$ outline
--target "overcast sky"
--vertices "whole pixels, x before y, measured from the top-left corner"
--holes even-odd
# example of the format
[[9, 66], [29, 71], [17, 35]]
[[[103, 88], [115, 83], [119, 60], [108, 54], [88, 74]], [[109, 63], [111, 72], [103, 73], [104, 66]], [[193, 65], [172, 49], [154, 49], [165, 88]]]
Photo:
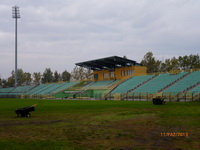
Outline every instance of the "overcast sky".
[[0, 5], [0, 75], [3, 79], [9, 77], [15, 66], [14, 60], [15, 52], [15, 21], [12, 17], [12, 6], [16, 5], [20, 7], [20, 13], [21, 17], [18, 21], [18, 68], [22, 68], [26, 72], [42, 72], [47, 68], [51, 68], [53, 72], [56, 70], [61, 73], [65, 70], [71, 72], [77, 62], [81, 62], [99, 58], [107, 57], [116, 55], [121, 56], [125, 55], [130, 59], [140, 62], [145, 54], [150, 51], [153, 52], [154, 56], [161, 60], [174, 57], [193, 54], [199, 54], [200, 50], [200, 0], [1, 0]]

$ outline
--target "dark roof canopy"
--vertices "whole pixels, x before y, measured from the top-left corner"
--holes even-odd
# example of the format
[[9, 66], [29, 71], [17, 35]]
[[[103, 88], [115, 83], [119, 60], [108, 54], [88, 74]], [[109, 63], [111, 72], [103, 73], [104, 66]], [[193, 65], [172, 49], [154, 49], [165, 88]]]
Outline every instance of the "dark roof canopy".
[[107, 69], [108, 70], [112, 70], [116, 68], [126, 67], [133, 66], [141, 66], [141, 64], [140, 64], [135, 61], [129, 59], [116, 56], [111, 56], [113, 57], [109, 57], [93, 60], [84, 62], [76, 63], [77, 66], [88, 68], [92, 70], [103, 70]]

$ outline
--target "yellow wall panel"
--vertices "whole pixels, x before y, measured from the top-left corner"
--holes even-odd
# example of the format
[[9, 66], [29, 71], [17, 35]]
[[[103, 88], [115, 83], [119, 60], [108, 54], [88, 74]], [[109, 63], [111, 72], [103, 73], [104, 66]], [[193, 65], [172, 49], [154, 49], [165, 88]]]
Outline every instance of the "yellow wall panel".
[[[127, 67], [117, 68], [114, 70], [113, 71], [107, 70], [94, 71], [93, 74], [95, 76], [99, 76], [95, 78], [96, 77], [92, 78], [96, 81], [111, 80], [115, 80], [113, 79], [119, 80], [125, 78], [129, 76], [131, 77], [132, 76], [138, 76], [147, 75], [146, 71], [146, 67], [142, 66], [130, 66], [132, 67]], [[112, 72], [114, 73], [111, 73]]]

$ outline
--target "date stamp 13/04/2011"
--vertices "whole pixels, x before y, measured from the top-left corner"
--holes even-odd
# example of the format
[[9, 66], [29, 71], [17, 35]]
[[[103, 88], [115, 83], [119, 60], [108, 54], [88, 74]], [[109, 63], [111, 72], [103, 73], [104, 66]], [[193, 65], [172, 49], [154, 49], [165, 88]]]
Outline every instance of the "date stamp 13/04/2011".
[[159, 134], [161, 135], [159, 136], [164, 137], [188, 137], [189, 135], [189, 133], [187, 132], [170, 132], [172, 133], [168, 132], [163, 132]]

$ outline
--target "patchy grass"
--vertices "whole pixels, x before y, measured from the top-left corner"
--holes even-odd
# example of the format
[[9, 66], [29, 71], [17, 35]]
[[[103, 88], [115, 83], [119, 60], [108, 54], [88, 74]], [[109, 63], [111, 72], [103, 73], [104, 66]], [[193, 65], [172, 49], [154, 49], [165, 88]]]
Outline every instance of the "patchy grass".
[[[32, 100], [28, 99], [24, 100], [20, 99], [0, 99], [0, 145], [1, 149], [9, 150], [16, 149], [45, 149], [52, 150], [56, 149], [71, 150], [121, 150], [144, 149], [167, 150], [172, 149], [179, 150], [184, 149], [194, 150], [200, 148], [199, 142], [200, 140], [200, 102], [166, 103], [168, 104], [158, 106], [154, 105], [150, 102], [132, 101], [81, 101], [59, 100]], [[36, 111], [31, 113], [33, 117], [27, 118], [18, 118], [14, 112], [15, 109], [27, 106], [37, 104]], [[167, 133], [187, 133], [188, 137], [175, 135]]]

